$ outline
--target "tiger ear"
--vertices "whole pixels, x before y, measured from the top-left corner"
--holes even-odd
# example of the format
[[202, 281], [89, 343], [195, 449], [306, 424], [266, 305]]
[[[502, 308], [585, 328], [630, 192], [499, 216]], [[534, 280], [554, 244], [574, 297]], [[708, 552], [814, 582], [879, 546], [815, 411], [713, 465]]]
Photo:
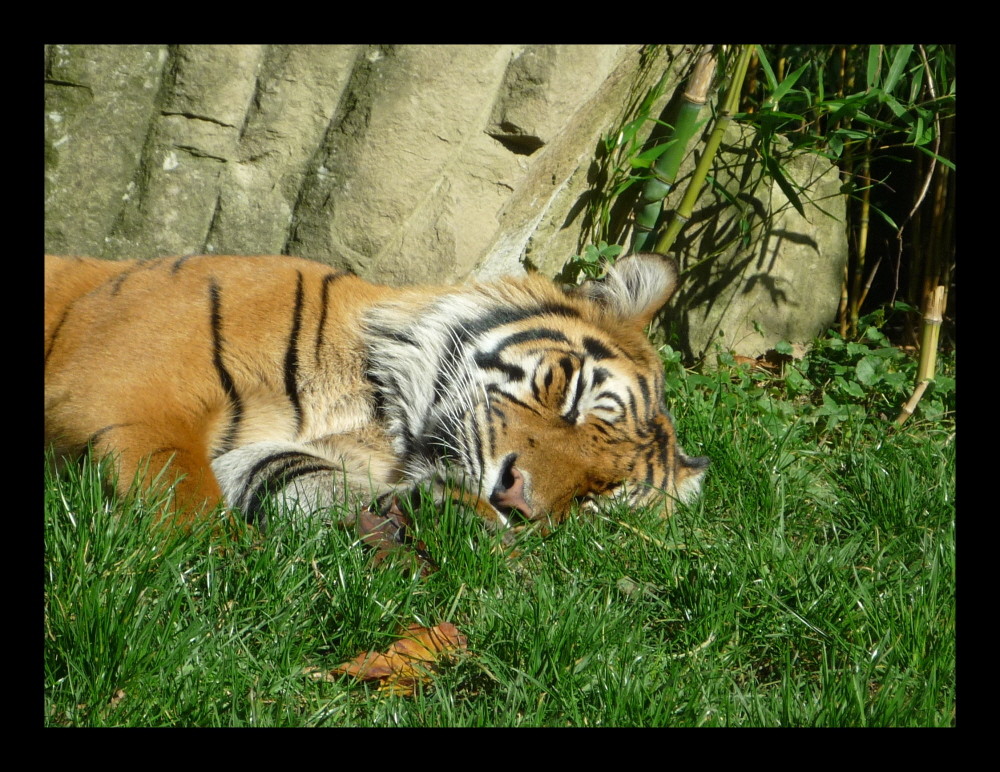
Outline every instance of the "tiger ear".
[[678, 265], [674, 258], [652, 253], [638, 253], [618, 261], [610, 267], [603, 280], [586, 282], [578, 289], [581, 294], [599, 304], [624, 322], [629, 322], [641, 328], [646, 326], [674, 293], [678, 284]]

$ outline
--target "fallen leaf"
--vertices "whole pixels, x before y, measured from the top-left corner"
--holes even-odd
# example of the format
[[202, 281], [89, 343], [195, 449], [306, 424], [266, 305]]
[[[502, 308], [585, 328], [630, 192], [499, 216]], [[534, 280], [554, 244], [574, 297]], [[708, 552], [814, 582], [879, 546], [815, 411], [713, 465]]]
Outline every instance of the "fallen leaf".
[[394, 556], [401, 556], [403, 564], [416, 569], [425, 577], [437, 570], [426, 551], [426, 545], [421, 541], [414, 541], [409, 536], [412, 526], [411, 520], [399, 507], [394, 497], [389, 507], [381, 514], [366, 510], [360, 513], [356, 520], [357, 529], [362, 542], [375, 550], [372, 564], [376, 567], [388, 558]]
[[360, 681], [379, 681], [379, 689], [402, 695], [412, 694], [417, 684], [430, 682], [437, 671], [437, 665], [459, 652], [467, 650], [467, 639], [449, 622], [429, 628], [416, 624], [410, 625], [384, 653], [372, 652], [362, 652], [349, 662], [343, 663], [326, 675], [314, 669], [306, 670], [312, 677], [333, 680], [336, 676], [349, 675]]

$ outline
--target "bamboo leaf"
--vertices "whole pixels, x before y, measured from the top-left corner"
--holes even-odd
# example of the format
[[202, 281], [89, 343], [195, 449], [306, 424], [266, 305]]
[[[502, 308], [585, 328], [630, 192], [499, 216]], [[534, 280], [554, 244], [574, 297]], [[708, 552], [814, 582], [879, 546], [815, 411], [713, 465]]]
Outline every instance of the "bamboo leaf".
[[914, 69], [909, 79], [910, 83], [910, 87], [909, 102], [912, 104], [918, 101], [921, 92], [924, 86], [925, 66], [921, 61]]
[[773, 71], [761, 46], [756, 44], [755, 49], [759, 62], [765, 74], [768, 84], [769, 91], [774, 91], [777, 87], [777, 80]]
[[770, 175], [801, 216], [805, 217], [804, 207], [797, 193], [785, 175], [779, 163], [772, 156], [768, 156], [764, 161], [766, 167]]
[[918, 110], [916, 121], [908, 136], [907, 141], [916, 146], [924, 145], [933, 141], [935, 134], [933, 125], [926, 122], [924, 117]]
[[954, 162], [944, 157], [937, 154], [925, 146], [918, 145], [917, 149], [954, 171], [956, 168]]
[[897, 118], [903, 119], [908, 123], [912, 120], [907, 109], [896, 100], [891, 94], [886, 91], [880, 91], [879, 96], [880, 100], [887, 105]]
[[777, 106], [782, 98], [788, 93], [805, 70], [810, 66], [808, 62], [786, 77], [784, 81], [774, 89], [766, 104]]
[[896, 52], [891, 66], [883, 87], [884, 92], [891, 92], [900, 78], [913, 51], [913, 45], [900, 45]]
[[856, 94], [845, 98], [827, 102], [824, 106], [831, 110], [831, 119], [835, 121], [844, 120], [849, 121], [858, 113], [860, 108], [866, 103], [868, 97], [864, 94]]
[[780, 123], [779, 122], [771, 119], [784, 119], [795, 122], [800, 122], [805, 120], [805, 116], [801, 114], [769, 110], [765, 113], [762, 113], [760, 117], [769, 121], [774, 124]]
[[658, 158], [671, 147], [676, 144], [678, 140], [674, 138], [643, 152], [631, 159], [630, 163], [635, 168], [648, 168]]
[[870, 45], [869, 47], [867, 64], [866, 83], [869, 90], [877, 86], [881, 61], [881, 54], [882, 46], [876, 45]]
[[870, 203], [871, 210], [875, 212], [886, 222], [894, 229], [898, 231], [898, 227], [894, 220], [885, 212], [874, 205]]
[[861, 140], [866, 139], [869, 135], [868, 133], [853, 129], [847, 128], [841, 128], [835, 131], [833, 135], [839, 135], [846, 139], [857, 140]]
[[855, 114], [854, 118], [859, 121], [875, 128], [892, 131], [896, 130], [898, 127], [894, 125], [870, 116], [865, 112], [860, 110]]

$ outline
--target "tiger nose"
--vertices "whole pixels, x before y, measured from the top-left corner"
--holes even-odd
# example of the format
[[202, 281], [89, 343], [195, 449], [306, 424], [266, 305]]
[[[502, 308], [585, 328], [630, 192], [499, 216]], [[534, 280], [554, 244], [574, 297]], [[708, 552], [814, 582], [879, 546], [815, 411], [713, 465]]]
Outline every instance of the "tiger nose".
[[524, 490], [525, 482], [523, 474], [514, 465], [516, 454], [510, 454], [505, 458], [498, 478], [489, 499], [491, 504], [499, 511], [506, 515], [514, 511], [518, 512], [526, 519], [530, 519], [533, 511], [524, 498]]

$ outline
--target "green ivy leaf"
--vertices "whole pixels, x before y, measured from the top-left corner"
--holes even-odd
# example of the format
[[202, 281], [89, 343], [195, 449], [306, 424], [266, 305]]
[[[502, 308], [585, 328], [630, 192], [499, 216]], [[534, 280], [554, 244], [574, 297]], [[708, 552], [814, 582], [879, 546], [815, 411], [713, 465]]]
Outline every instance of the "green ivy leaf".
[[864, 356], [858, 363], [855, 369], [857, 380], [862, 384], [870, 387], [880, 380], [883, 363], [880, 358], [873, 356]]
[[843, 390], [850, 396], [857, 399], [863, 399], [865, 395], [864, 391], [858, 383], [854, 381], [845, 381]]

